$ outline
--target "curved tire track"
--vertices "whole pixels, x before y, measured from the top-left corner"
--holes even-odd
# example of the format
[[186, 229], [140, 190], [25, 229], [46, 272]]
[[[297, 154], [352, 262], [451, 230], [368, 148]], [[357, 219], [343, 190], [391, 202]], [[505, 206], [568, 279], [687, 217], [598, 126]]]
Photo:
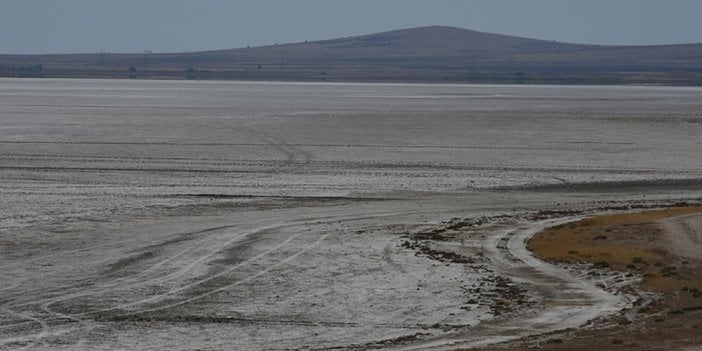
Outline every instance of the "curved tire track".
[[519, 283], [529, 285], [528, 290], [539, 294], [544, 308], [528, 315], [507, 320], [496, 320], [479, 326], [481, 332], [465, 332], [422, 342], [409, 346], [393, 348], [399, 350], [453, 350], [464, 348], [482, 347], [497, 343], [520, 339], [522, 337], [582, 326], [596, 318], [617, 312], [629, 306], [629, 301], [623, 297], [612, 294], [601, 289], [592, 282], [576, 276], [566, 270], [535, 258], [526, 247], [527, 240], [538, 232], [548, 227], [577, 220], [581, 217], [571, 217], [542, 221], [524, 226], [502, 230], [484, 240], [482, 245], [495, 271]]

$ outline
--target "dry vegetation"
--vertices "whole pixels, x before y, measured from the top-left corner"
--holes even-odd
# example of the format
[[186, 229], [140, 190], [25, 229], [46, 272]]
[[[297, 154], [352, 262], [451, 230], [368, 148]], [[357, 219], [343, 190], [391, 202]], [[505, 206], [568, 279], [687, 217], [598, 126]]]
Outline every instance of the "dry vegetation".
[[504, 346], [511, 349], [522, 349], [538, 346], [551, 350], [603, 350], [607, 349], [666, 350], [689, 349], [702, 345], [702, 261], [681, 257], [666, 249], [665, 233], [656, 221], [666, 218], [702, 212], [700, 206], [634, 213], [605, 215], [549, 228], [529, 241], [529, 248], [542, 258], [554, 262], [592, 265], [589, 274], [596, 274], [607, 269], [628, 272], [631, 277], [641, 277], [640, 284], [635, 288], [642, 289], [643, 295], [653, 297], [638, 299], [631, 310], [602, 322], [600, 327], [567, 331], [562, 334], [547, 336], [524, 341], [518, 345]]
[[596, 267], [607, 268], [639, 274], [643, 277], [641, 284], [643, 288], [664, 292], [674, 291], [685, 287], [702, 289], [702, 280], [689, 269], [693, 264], [666, 251], [661, 228], [656, 224], [657, 220], [669, 217], [702, 212], [702, 208], [693, 207], [691, 208], [678, 208], [638, 213], [607, 215], [583, 220], [550, 228], [530, 241], [529, 246], [538, 256], [549, 261], [589, 263]]

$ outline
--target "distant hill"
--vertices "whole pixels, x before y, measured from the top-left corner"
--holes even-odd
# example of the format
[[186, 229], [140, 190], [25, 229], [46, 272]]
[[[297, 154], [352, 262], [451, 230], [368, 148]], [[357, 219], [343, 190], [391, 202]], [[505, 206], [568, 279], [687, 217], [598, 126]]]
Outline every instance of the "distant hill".
[[657, 46], [608, 46], [572, 44], [485, 33], [450, 27], [434, 26], [399, 30], [375, 34], [329, 40], [226, 50], [183, 53], [157, 54], [151, 53], [129, 54], [31, 55], [0, 55], [0, 76], [91, 77], [189, 79], [243, 79], [337, 81], [421, 81], [535, 83], [646, 83], [702, 85], [702, 44], [663, 45]]

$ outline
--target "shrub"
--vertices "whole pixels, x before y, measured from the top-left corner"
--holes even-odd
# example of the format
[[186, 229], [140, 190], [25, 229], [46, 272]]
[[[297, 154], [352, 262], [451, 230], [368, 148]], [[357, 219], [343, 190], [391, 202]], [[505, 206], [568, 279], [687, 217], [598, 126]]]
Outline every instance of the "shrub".
[[601, 261], [594, 263], [593, 266], [595, 268], [603, 269], [611, 267], [609, 266], [611, 265], [607, 262], [603, 261]]

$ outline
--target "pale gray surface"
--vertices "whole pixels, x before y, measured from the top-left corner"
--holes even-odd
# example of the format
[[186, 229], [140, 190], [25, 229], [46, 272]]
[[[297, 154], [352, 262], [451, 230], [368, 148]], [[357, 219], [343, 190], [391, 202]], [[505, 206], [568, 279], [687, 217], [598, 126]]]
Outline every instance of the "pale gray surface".
[[[491, 290], [495, 275], [513, 275], [518, 269], [496, 265], [484, 269], [477, 266], [504, 259], [492, 244], [505, 232], [526, 226], [523, 210], [601, 207], [616, 200], [699, 198], [702, 173], [702, 88], [397, 85], [2, 79], [0, 83], [0, 285], [0, 349], [283, 349], [370, 346], [375, 342], [420, 333], [433, 346], [467, 333], [477, 343], [502, 339], [511, 319], [495, 318], [485, 303], [464, 309], [467, 300], [491, 298], [466, 292], [482, 283]], [[402, 247], [405, 234], [436, 226], [442, 220], [506, 213], [517, 215], [457, 234], [461, 240], [435, 244], [471, 257], [485, 250], [488, 261], [468, 265], [439, 262]], [[589, 315], [580, 313], [567, 320], [557, 319], [538, 309], [522, 311], [521, 320], [541, 321], [528, 327], [546, 331]]]

